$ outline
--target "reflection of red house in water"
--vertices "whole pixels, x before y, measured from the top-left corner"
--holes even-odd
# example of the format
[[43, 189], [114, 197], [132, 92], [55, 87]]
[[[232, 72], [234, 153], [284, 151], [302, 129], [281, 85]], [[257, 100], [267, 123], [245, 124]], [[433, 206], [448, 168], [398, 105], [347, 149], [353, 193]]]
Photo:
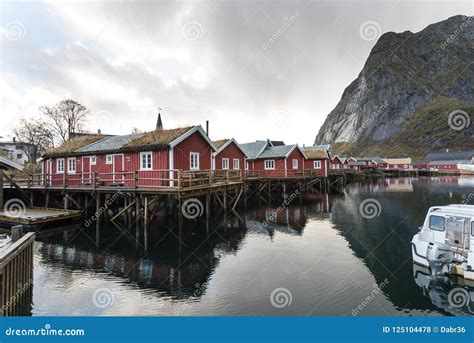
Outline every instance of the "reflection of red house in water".
[[160, 129], [142, 134], [137, 134], [114, 136], [104, 136], [96, 135], [86, 138], [73, 139], [58, 148], [48, 152], [43, 157], [43, 168], [52, 186], [61, 186], [66, 178], [68, 186], [90, 185], [95, 177], [98, 184], [107, 186], [120, 185], [131, 187], [135, 181], [134, 173], [137, 172], [138, 187], [170, 186], [177, 177], [176, 170], [211, 170], [212, 153], [216, 150], [201, 126], [195, 126], [168, 130]]

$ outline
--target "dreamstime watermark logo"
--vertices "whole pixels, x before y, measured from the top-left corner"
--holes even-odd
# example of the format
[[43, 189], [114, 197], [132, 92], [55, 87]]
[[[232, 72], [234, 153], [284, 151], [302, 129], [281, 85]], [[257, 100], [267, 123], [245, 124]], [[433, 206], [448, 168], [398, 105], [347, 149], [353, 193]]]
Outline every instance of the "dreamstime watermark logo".
[[469, 115], [466, 111], [462, 110], [454, 110], [449, 113], [448, 118], [448, 124], [450, 128], [456, 131], [460, 131], [465, 129], [469, 127], [470, 125], [471, 120]]
[[93, 302], [96, 307], [101, 308], [105, 308], [113, 305], [115, 298], [114, 300], [114, 295], [112, 291], [108, 288], [98, 288], [100, 289], [96, 289], [93, 295]]
[[453, 289], [448, 293], [448, 302], [451, 308], [461, 308], [467, 305], [470, 299], [470, 295], [468, 291], [466, 289], [459, 287], [457, 287]]
[[291, 193], [290, 195], [286, 196], [282, 204], [274, 211], [273, 211], [269, 214], [268, 214], [263, 222], [263, 226], [268, 226], [271, 222], [275, 222], [277, 219], [278, 215], [284, 211], [300, 194], [300, 192], [298, 189]]
[[113, 121], [113, 114], [107, 111], [98, 111], [97, 113], [96, 111], [92, 117], [93, 119], [92, 127], [98, 130], [101, 130], [110, 126], [110, 125]]
[[181, 207], [181, 211], [184, 217], [188, 219], [195, 219], [199, 217], [203, 214], [204, 210], [202, 202], [198, 199], [194, 198], [191, 198], [184, 201]]
[[474, 197], [474, 193], [470, 193], [468, 194], [462, 194], [461, 196], [463, 200], [461, 202], [462, 205], [469, 204], [472, 199], [473, 201]]
[[290, 116], [289, 112], [281, 110], [282, 111], [279, 111], [273, 112], [269, 114], [269, 123], [271, 127], [276, 128], [284, 128], [288, 129], [291, 125], [291, 120], [289, 120]]
[[357, 307], [352, 310], [352, 316], [357, 316], [365, 307], [369, 305], [372, 300], [379, 294], [382, 292], [383, 288], [385, 288], [389, 283], [389, 281], [390, 280], [386, 279], [379, 284], [381, 285], [373, 284], [374, 288], [364, 300]]
[[22, 295], [32, 286], [33, 282], [34, 281], [30, 279], [29, 281], [23, 284], [22, 283], [18, 283], [16, 293], [1, 307], [0, 311], [0, 315], [2, 315], [6, 312], [11, 308], [15, 307], [16, 303], [20, 300]]
[[19, 218], [25, 215], [26, 211], [26, 206], [24, 202], [20, 199], [16, 198], [15, 198], [8, 200], [4, 205], [4, 212], [7, 216], [15, 218]]
[[[208, 285], [207, 281], [202, 284], [196, 283], [195, 285], [195, 289], [192, 295], [193, 298], [197, 298], [203, 295], [208, 286]], [[183, 310], [184, 310], [190, 306], [190, 303], [182, 303], [177, 306], [174, 307], [173, 310], [175, 316], [179, 316]]]
[[200, 22], [196, 21], [189, 21], [183, 25], [182, 29], [184, 37], [188, 40], [195, 41], [193, 40], [198, 40], [202, 38], [204, 34], [204, 29]]
[[380, 202], [375, 199], [371, 198], [369, 198], [362, 201], [359, 206], [359, 212], [362, 217], [366, 219], [372, 219], [381, 215], [382, 210]]
[[21, 39], [25, 36], [26, 32], [24, 25], [21, 22], [15, 21], [7, 24], [3, 29], [4, 36], [9, 40], [12, 41], [16, 41]]
[[110, 198], [105, 201], [103, 206], [102, 206], [88, 219], [84, 222], [84, 227], [89, 228], [93, 223], [97, 221], [99, 217], [103, 215], [107, 210], [109, 206], [113, 203], [120, 197], [121, 193], [120, 191], [116, 193], [115, 192]]
[[367, 21], [363, 23], [362, 23], [359, 28], [359, 34], [362, 39], [367, 41], [371, 41], [376, 39], [380, 36], [381, 32], [381, 28], [379, 24], [375, 21]]
[[355, 135], [356, 138], [378, 117], [388, 108], [388, 103], [385, 101], [382, 105], [378, 106], [374, 112], [364, 121], [360, 127], [356, 130]]
[[447, 39], [442, 43], [441, 42], [440, 48], [444, 50], [447, 46], [455, 40], [457, 39], [457, 38], [471, 22], [473, 19], [473, 17], [468, 17], [465, 21], [464, 20], [455, 31], [451, 33]]
[[263, 44], [263, 49], [266, 50], [273, 45], [280, 36], [284, 34], [289, 27], [293, 24], [300, 15], [297, 11], [295, 14], [290, 17], [285, 17], [282, 24]]
[[291, 305], [293, 298], [292, 300], [292, 295], [290, 291], [286, 288], [281, 287], [275, 289], [271, 292], [270, 299], [271, 304], [276, 308], [281, 308], [286, 307]]

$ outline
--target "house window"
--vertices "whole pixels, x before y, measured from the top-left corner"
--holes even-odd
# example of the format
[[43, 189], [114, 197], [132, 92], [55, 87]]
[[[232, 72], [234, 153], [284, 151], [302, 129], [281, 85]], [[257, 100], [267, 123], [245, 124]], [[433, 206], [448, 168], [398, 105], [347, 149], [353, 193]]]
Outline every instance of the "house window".
[[92, 156], [90, 159], [90, 164], [92, 165], [96, 165], [97, 161], [97, 160], [96, 156]]
[[229, 159], [227, 158], [223, 158], [222, 161], [222, 169], [225, 170], [229, 169]]
[[314, 161], [313, 164], [313, 168], [316, 169], [321, 169], [321, 161]]
[[64, 173], [64, 159], [62, 158], [56, 160], [56, 171], [59, 175], [59, 173]]
[[20, 152], [19, 155], [18, 153], [16, 158], [20, 160], [21, 160], [23, 156]]
[[199, 170], [199, 156], [200, 154], [195, 152], [191, 152], [190, 155], [190, 170]]
[[233, 159], [233, 169], [236, 170], [240, 169], [240, 164], [239, 159]]
[[298, 169], [298, 161], [297, 159], [293, 159], [292, 162], [292, 168], [294, 169]]
[[152, 153], [150, 152], [142, 152], [140, 153], [140, 157], [141, 165], [140, 163], [141, 169], [142, 170], [151, 170], [152, 168]]
[[106, 164], [112, 164], [113, 162], [113, 156], [111, 155], [106, 155]]
[[67, 159], [68, 165], [68, 173], [74, 174], [76, 171], [76, 158], [69, 158]]
[[21, 145], [19, 145], [14, 148], [17, 150], [23, 150], [23, 146]]
[[264, 163], [265, 170], [274, 170], [275, 168], [275, 161], [273, 160], [265, 160]]

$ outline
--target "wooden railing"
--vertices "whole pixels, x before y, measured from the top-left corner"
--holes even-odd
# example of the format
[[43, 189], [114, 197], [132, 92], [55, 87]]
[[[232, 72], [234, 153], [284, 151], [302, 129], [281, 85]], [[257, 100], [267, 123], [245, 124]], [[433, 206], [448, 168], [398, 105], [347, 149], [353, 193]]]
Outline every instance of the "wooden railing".
[[12, 244], [0, 252], [0, 315], [4, 316], [13, 315], [21, 315], [24, 307], [28, 305], [28, 301], [31, 305], [31, 293], [33, 278], [33, 246], [35, 237], [35, 233], [28, 233]]
[[128, 172], [96, 172], [49, 174], [20, 174], [12, 175], [4, 181], [4, 186], [18, 186], [22, 188], [48, 188], [57, 189], [84, 188], [94, 190], [113, 187], [131, 189], [168, 189], [182, 191], [197, 189], [229, 184], [241, 183], [245, 180], [276, 178], [299, 178], [320, 177], [323, 171], [316, 169], [284, 170], [206, 170], [196, 171], [174, 170], [143, 170]]

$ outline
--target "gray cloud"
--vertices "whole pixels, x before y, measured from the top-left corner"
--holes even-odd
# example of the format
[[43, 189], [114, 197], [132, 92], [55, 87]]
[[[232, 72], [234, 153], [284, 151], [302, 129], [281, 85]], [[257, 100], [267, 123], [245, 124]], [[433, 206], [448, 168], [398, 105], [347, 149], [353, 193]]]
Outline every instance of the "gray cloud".
[[[399, 1], [379, 2], [261, 1], [125, 2], [56, 3], [40, 5], [48, 8], [50, 26], [43, 27], [29, 16], [17, 16], [26, 28], [26, 37], [17, 41], [7, 41], [3, 33], [1, 62], [3, 79], [0, 83], [2, 110], [12, 120], [0, 123], [0, 135], [7, 135], [19, 117], [35, 115], [38, 106], [54, 102], [68, 96], [78, 99], [94, 112], [109, 111], [114, 120], [101, 130], [113, 133], [127, 133], [134, 127], [152, 130], [158, 106], [164, 107], [164, 123], [166, 127], [211, 121], [212, 139], [235, 136], [240, 142], [270, 137], [287, 141], [310, 144], [327, 114], [336, 104], [346, 86], [358, 75], [375, 41], [360, 39], [359, 26], [369, 20], [379, 23], [381, 31], [419, 31], [429, 24], [456, 14], [472, 14], [472, 2], [425, 2], [411, 3]], [[37, 11], [29, 3], [12, 4], [20, 13]], [[91, 118], [90, 129], [96, 130], [99, 123]], [[2, 26], [14, 17], [2, 18]], [[38, 34], [27, 33], [37, 27]]]

